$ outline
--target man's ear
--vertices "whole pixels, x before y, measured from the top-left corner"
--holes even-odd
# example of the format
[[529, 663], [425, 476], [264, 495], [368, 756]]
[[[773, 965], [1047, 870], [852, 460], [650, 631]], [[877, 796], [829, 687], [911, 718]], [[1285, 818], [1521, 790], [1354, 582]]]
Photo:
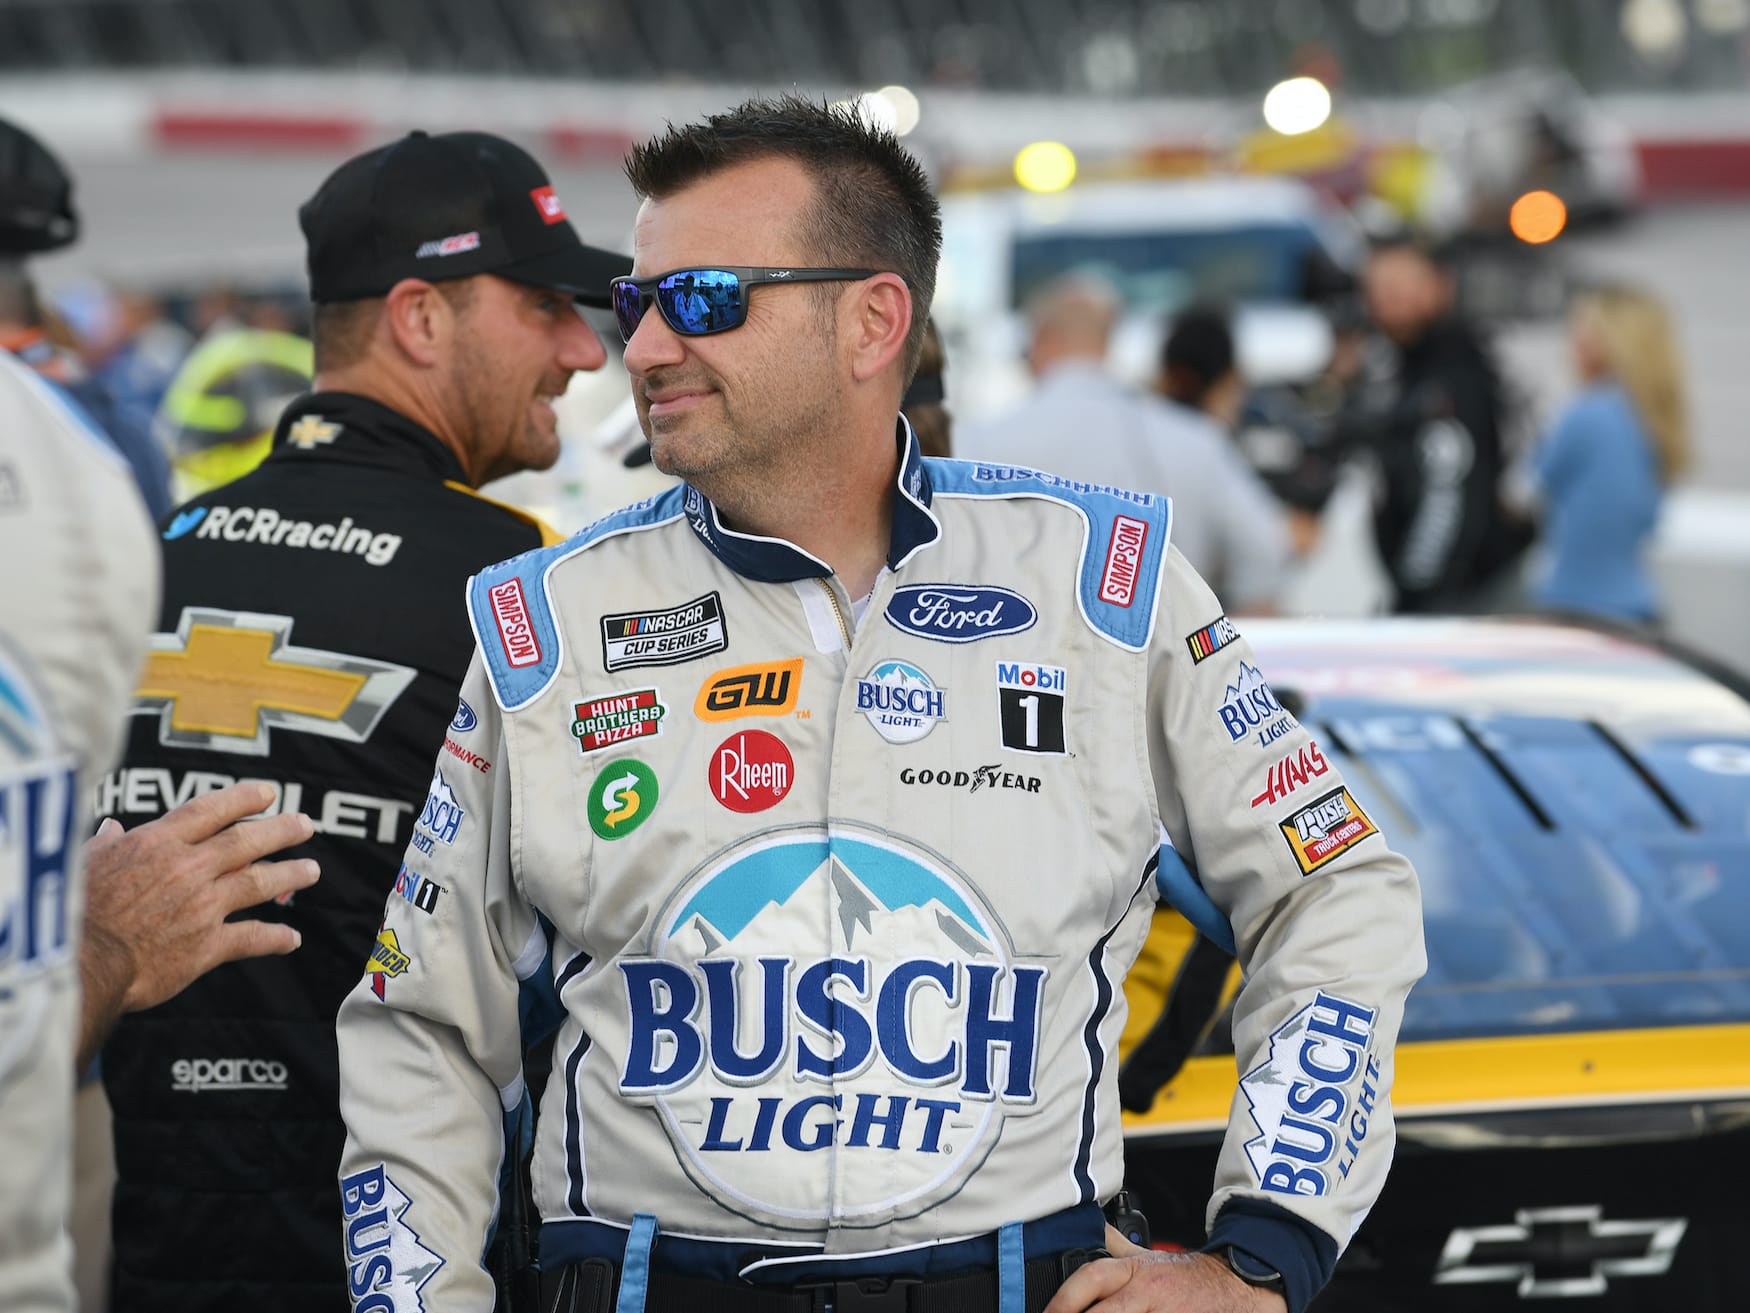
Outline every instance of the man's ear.
[[912, 321], [913, 307], [910, 289], [896, 273], [881, 273], [863, 283], [854, 298], [848, 298], [848, 312], [856, 317], [842, 337], [852, 347], [853, 377], [860, 383], [877, 377], [903, 356]]
[[442, 362], [455, 332], [455, 312], [441, 292], [430, 283], [420, 279], [408, 278], [395, 283], [385, 298], [384, 324], [398, 351], [415, 364], [429, 368]]

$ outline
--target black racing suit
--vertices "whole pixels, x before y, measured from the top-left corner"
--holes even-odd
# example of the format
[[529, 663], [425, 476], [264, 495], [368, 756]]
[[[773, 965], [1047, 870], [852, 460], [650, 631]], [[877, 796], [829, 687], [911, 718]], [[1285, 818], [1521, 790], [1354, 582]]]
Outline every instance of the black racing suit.
[[1433, 323], [1418, 341], [1402, 349], [1398, 376], [1388, 408], [1354, 424], [1377, 455], [1383, 484], [1374, 517], [1376, 543], [1396, 591], [1395, 609], [1403, 613], [1476, 610], [1479, 592], [1526, 546], [1530, 532], [1503, 512], [1498, 491], [1505, 463], [1503, 432], [1507, 400], [1501, 381], [1479, 337], [1462, 319], [1450, 318]]
[[[292, 955], [224, 965], [166, 1004], [123, 1020], [102, 1055], [104, 1081], [116, 1115], [115, 1308], [133, 1313], [212, 1310], [299, 1313], [346, 1310], [345, 1268], [335, 1238], [341, 1208], [335, 1180], [345, 1132], [338, 1113], [335, 1013], [371, 951], [406, 846], [422, 808], [444, 809], [437, 776], [491, 768], [459, 745], [445, 754], [446, 726], [467, 721], [456, 697], [474, 646], [462, 597], [469, 574], [552, 540], [534, 520], [473, 493], [454, 454], [422, 427], [368, 399], [320, 392], [296, 401], [280, 420], [271, 454], [253, 473], [187, 502], [164, 522], [165, 588], [161, 622], [136, 701], [123, 766], [100, 786], [96, 812], [134, 826], [186, 797], [243, 778], [271, 780], [281, 796], [275, 807], [310, 813], [320, 831], [298, 854], [319, 860], [320, 883], [250, 914], [295, 925], [303, 943]], [[439, 888], [403, 887], [409, 900], [442, 898]]]

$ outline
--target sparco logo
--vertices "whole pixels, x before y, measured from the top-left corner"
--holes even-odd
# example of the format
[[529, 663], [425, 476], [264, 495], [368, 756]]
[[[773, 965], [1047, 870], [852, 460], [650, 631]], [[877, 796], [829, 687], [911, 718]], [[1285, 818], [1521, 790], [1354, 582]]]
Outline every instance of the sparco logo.
[[948, 643], [970, 643], [980, 639], [1023, 632], [1037, 623], [1037, 611], [1027, 599], [1008, 589], [996, 587], [961, 587], [937, 584], [898, 587], [886, 609], [885, 616], [896, 629], [921, 637]]
[[172, 1089], [179, 1092], [278, 1092], [287, 1090], [288, 1070], [282, 1062], [269, 1060], [234, 1058], [208, 1059], [185, 1059], [174, 1060], [171, 1067]]
[[541, 662], [541, 650], [526, 606], [521, 579], [513, 578], [492, 587], [488, 593], [491, 610], [497, 625], [508, 663], [513, 668], [532, 666]]
[[1101, 601], [1125, 608], [1132, 605], [1149, 527], [1146, 521], [1120, 515], [1115, 518], [1098, 595]]

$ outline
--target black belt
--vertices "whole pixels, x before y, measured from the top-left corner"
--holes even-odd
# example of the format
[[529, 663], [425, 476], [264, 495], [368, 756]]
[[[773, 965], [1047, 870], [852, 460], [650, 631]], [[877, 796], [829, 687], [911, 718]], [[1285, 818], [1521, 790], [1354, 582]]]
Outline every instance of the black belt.
[[[998, 1313], [1000, 1280], [994, 1269], [979, 1270], [933, 1278], [860, 1277], [774, 1287], [690, 1277], [655, 1271], [649, 1275], [644, 1313]], [[594, 1258], [541, 1274], [541, 1313], [613, 1313], [619, 1284], [619, 1266], [606, 1259]], [[1025, 1313], [1040, 1313], [1070, 1273], [1089, 1260], [1107, 1255], [1098, 1250], [1071, 1250], [1025, 1262]]]

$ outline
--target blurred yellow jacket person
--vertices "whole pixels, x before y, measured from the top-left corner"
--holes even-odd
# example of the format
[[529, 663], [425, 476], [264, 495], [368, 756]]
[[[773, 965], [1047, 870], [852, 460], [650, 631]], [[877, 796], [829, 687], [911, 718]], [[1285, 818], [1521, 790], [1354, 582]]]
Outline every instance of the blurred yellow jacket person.
[[206, 339], [190, 354], [168, 388], [156, 419], [160, 437], [171, 456], [174, 500], [179, 503], [252, 471], [268, 453], [276, 422], [288, 401], [309, 390], [314, 370], [314, 349], [309, 339], [282, 331], [241, 329], [218, 333]]

